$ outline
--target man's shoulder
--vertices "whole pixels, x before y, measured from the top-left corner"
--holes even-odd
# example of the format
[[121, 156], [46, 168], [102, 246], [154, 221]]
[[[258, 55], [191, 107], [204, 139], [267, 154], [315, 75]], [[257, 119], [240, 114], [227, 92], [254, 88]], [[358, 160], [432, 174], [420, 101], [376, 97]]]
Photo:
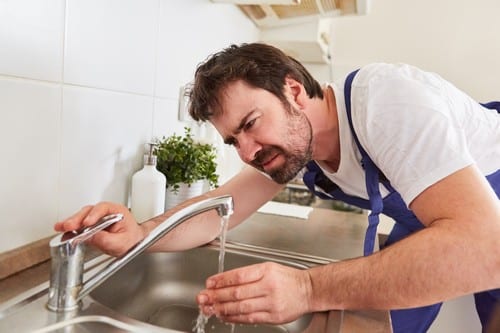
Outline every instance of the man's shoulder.
[[360, 67], [360, 69], [354, 80], [353, 85], [360, 87], [376, 84], [380, 84], [380, 81], [409, 82], [421, 81], [431, 85], [440, 84], [442, 80], [440, 76], [433, 72], [425, 70], [410, 64], [404, 63], [387, 63], [379, 62], [377, 63], [373, 63]]

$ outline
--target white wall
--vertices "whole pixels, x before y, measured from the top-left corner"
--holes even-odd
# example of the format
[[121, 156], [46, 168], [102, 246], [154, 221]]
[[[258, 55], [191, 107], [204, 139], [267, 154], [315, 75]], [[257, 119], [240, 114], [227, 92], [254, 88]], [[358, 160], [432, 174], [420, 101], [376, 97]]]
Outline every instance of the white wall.
[[[467, 1], [463, 0], [373, 0], [371, 13], [367, 16], [334, 18], [332, 26], [332, 42], [333, 76], [336, 79], [365, 64], [377, 61], [390, 62], [406, 62], [440, 74], [479, 101], [500, 100], [500, 25], [498, 21], [500, 2], [496, 0]], [[438, 318], [429, 331], [433, 333], [460, 333], [481, 332], [480, 325], [475, 310], [472, 297], [466, 296], [445, 303]]]
[[469, 1], [465, 0], [373, 0], [371, 14], [364, 16], [341, 17], [333, 20], [332, 29], [332, 53], [334, 77], [339, 77], [351, 70], [368, 63], [376, 61], [409, 63], [438, 73], [478, 100], [487, 101], [500, 98], [500, 26], [498, 22], [498, 13], [500, 9], [500, 2], [496, 0]]
[[184, 124], [177, 120], [177, 103], [179, 87], [192, 79], [196, 65], [210, 54], [232, 43], [257, 41], [258, 30], [235, 5], [213, 3], [209, 0], [0, 0], [0, 150], [2, 158], [0, 165], [0, 253], [53, 234], [53, 224], [86, 204], [106, 200], [127, 203], [131, 175], [142, 165], [142, 145], [153, 137], [183, 132]]

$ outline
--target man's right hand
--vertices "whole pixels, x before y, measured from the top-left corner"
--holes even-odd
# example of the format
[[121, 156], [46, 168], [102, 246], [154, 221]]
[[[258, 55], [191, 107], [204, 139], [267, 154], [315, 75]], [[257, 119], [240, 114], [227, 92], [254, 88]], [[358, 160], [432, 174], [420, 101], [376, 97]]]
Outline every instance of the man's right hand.
[[112, 214], [120, 213], [124, 216], [123, 220], [116, 223], [105, 230], [99, 232], [86, 242], [96, 247], [105, 253], [114, 256], [120, 256], [127, 252], [132, 247], [143, 239], [146, 235], [144, 230], [136, 221], [133, 216], [125, 206], [119, 204], [107, 202], [102, 202], [95, 205], [86, 206], [76, 213], [68, 218], [59, 222], [54, 225], [54, 229], [59, 232], [73, 231], [81, 227], [85, 227], [93, 225], [103, 217]]

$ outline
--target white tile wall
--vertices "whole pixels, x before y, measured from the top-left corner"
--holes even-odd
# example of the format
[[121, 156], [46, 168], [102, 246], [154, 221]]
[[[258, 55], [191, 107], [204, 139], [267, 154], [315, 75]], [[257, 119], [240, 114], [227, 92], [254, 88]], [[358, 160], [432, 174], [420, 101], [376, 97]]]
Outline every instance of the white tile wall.
[[65, 0], [0, 0], [0, 73], [14, 76], [51, 81], [60, 81], [62, 76], [63, 43], [64, 25], [64, 16]]
[[[238, 43], [256, 40], [255, 28], [251, 20], [241, 20], [242, 14], [238, 8], [224, 4], [219, 4], [204, 0], [194, 0], [176, 1], [162, 0], [160, 6], [160, 17], [158, 51], [158, 66], [156, 84], [156, 94], [161, 97], [177, 99], [180, 86], [186, 84], [192, 80], [196, 66], [210, 54], [228, 46], [232, 43]], [[178, 15], [172, 15], [172, 13], [185, 13]]]
[[233, 43], [257, 41], [258, 31], [238, 8], [229, 4], [215, 4], [208, 0], [0, 0], [0, 151], [4, 162], [0, 165], [0, 253], [53, 234], [53, 222], [69, 215], [82, 206], [104, 200], [127, 203], [131, 174], [142, 166], [142, 147], [153, 135], [160, 136], [183, 131], [184, 124], [177, 120], [177, 105], [179, 86], [189, 81], [197, 64], [215, 50]]
[[64, 88], [62, 126], [61, 193], [61, 217], [68, 215], [81, 207], [83, 203], [90, 204], [102, 201], [112, 201], [127, 204], [129, 180], [133, 172], [141, 167], [143, 147], [143, 143], [150, 140], [152, 128], [153, 97], [131, 94], [120, 93], [97, 89], [68, 86]]
[[66, 83], [144, 94], [152, 95], [154, 91], [154, 84], [159, 0], [67, 0], [67, 24], [65, 50], [65, 58], [64, 79]]
[[177, 100], [172, 99], [156, 98], [155, 101], [153, 128], [153, 137], [160, 138], [160, 139], [164, 136], [168, 136], [174, 133], [178, 134], [182, 134], [184, 131], [184, 126], [186, 126], [186, 123], [180, 122], [178, 120], [178, 105]]
[[0, 129], [1, 136], [0, 147], [2, 158], [0, 165], [0, 251], [18, 246], [25, 243], [51, 235], [48, 226], [57, 218], [58, 198], [58, 182], [60, 154], [60, 143], [61, 87], [57, 84], [50, 84], [18, 79], [0, 78], [0, 112], [1, 116]]

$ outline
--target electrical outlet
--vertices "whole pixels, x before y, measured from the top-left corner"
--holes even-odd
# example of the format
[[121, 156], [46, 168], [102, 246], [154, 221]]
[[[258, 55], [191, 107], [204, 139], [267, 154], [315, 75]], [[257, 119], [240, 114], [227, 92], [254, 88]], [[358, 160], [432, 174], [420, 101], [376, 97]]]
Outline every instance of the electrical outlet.
[[188, 110], [189, 102], [189, 98], [187, 95], [188, 88], [189, 84], [186, 84], [181, 86], [179, 90], [178, 107], [178, 119], [179, 121], [188, 122], [192, 120], [191, 116], [189, 114]]

